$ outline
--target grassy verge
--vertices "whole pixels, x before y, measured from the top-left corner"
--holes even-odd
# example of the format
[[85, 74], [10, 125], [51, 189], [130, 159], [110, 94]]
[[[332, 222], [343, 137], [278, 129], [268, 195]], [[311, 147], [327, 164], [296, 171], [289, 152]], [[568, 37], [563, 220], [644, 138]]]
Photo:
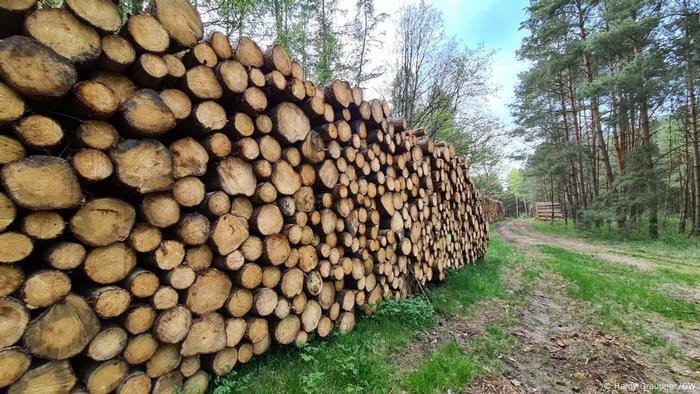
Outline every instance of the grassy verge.
[[635, 257], [639, 257], [660, 263], [681, 263], [688, 264], [694, 267], [700, 267], [696, 257], [700, 254], [700, 237], [689, 237], [677, 233], [674, 221], [668, 220], [662, 223], [660, 227], [660, 237], [656, 240], [651, 240], [646, 232], [626, 232], [620, 231], [614, 226], [610, 227], [604, 226], [596, 228], [586, 229], [577, 228], [571, 222], [567, 225], [562, 222], [548, 223], [550, 222], [533, 221], [532, 226], [536, 231], [551, 235], [572, 237], [610, 244], [620, 249], [620, 253]]
[[421, 393], [438, 392], [448, 388], [463, 387], [486, 371], [485, 360], [508, 346], [509, 338], [499, 326], [490, 327], [480, 336], [469, 341], [465, 349], [450, 342], [421, 361], [414, 371], [398, 372], [392, 362], [392, 358], [427, 329], [434, 328], [442, 314], [469, 315], [470, 308], [476, 301], [501, 296], [503, 292], [500, 281], [500, 269], [509, 259], [513, 251], [498, 240], [493, 240], [486, 258], [475, 265], [449, 274], [446, 283], [433, 289], [432, 301], [422, 297], [414, 297], [399, 301], [386, 301], [375, 316], [359, 318], [355, 331], [347, 335], [333, 335], [325, 340], [312, 340], [303, 349], [277, 348], [215, 381], [209, 391], [217, 394], [230, 393], [350, 393], [354, 392], [371, 393], [398, 392]]
[[690, 322], [700, 322], [700, 309], [696, 303], [668, 294], [669, 285], [686, 285], [690, 283], [697, 283], [697, 276], [681, 275], [674, 271], [662, 270], [643, 272], [632, 266], [611, 264], [599, 261], [591, 257], [549, 246], [541, 246], [540, 251], [549, 257], [541, 262], [544, 268], [558, 274], [568, 282], [567, 292], [568, 296], [590, 303], [595, 309], [595, 318], [588, 323], [604, 330], [619, 330], [650, 348], [665, 348], [668, 354], [673, 356], [678, 350], [663, 336], [655, 332], [644, 322], [648, 316], [652, 319], [661, 318], [677, 323]]

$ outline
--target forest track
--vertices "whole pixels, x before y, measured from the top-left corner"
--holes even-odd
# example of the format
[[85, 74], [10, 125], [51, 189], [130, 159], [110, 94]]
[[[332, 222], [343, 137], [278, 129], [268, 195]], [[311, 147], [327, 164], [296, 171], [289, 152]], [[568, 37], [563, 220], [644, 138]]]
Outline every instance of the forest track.
[[636, 267], [643, 271], [650, 271], [654, 269], [656, 265], [652, 260], [634, 256], [630, 256], [629, 253], [619, 248], [615, 249], [605, 245], [589, 243], [579, 239], [567, 238], [553, 236], [537, 232], [533, 229], [528, 221], [520, 220], [513, 220], [500, 223], [494, 226], [495, 232], [506, 242], [516, 244], [527, 249], [531, 249], [540, 245], [545, 245], [563, 248], [575, 252], [588, 255], [607, 262], [631, 265]]
[[[653, 272], [661, 266], [652, 261], [620, 254], [609, 246], [589, 243], [578, 239], [557, 237], [535, 232], [527, 221], [505, 221], [491, 227], [499, 238], [510, 244], [515, 245], [524, 258], [503, 271], [504, 284], [511, 296], [511, 313], [517, 322], [507, 330], [515, 339], [515, 345], [510, 353], [503, 356], [505, 367], [496, 375], [474, 382], [466, 393], [528, 393], [669, 392], [700, 393], [700, 371], [697, 367], [700, 325], [696, 322], [670, 320], [658, 315], [628, 311], [616, 317], [636, 325], [647, 335], [664, 338], [668, 345], [651, 347], [641, 343], [638, 336], [602, 322], [600, 307], [573, 297], [569, 294], [572, 284], [550, 269], [546, 262], [548, 257], [539, 249], [540, 245], [556, 247], [588, 256], [609, 263], [631, 265], [641, 272]], [[682, 297], [692, 300], [696, 297]]]

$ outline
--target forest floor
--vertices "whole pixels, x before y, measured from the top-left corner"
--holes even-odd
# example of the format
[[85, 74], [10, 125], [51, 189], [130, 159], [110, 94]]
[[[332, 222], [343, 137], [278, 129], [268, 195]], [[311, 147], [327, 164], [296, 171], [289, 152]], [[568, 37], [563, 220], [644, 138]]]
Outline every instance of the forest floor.
[[375, 316], [360, 319], [354, 332], [324, 340], [314, 340], [300, 350], [287, 348], [274, 350], [213, 383], [214, 393], [244, 392], [287, 393], [367, 392], [376, 393], [497, 393], [700, 392], [700, 249], [695, 247], [663, 246], [642, 242], [605, 242], [606, 237], [584, 239], [559, 225], [507, 220], [492, 227], [492, 239], [486, 259], [461, 270], [449, 272], [446, 282], [428, 289], [429, 298], [417, 297], [385, 303]]

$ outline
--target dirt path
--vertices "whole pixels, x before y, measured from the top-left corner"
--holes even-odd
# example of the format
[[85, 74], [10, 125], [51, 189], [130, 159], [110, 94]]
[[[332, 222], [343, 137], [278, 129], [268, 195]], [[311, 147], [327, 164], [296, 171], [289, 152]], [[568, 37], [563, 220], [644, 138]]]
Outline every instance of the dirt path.
[[[637, 343], [625, 336], [603, 331], [585, 322], [595, 321], [597, 312], [586, 303], [570, 298], [565, 294], [566, 282], [556, 274], [545, 270], [531, 280], [522, 272], [537, 266], [536, 260], [542, 257], [537, 249], [537, 245], [550, 245], [593, 256], [601, 260], [632, 265], [644, 270], [654, 270], [654, 263], [618, 254], [613, 250], [581, 241], [550, 236], [534, 232], [527, 222], [515, 221], [496, 225], [495, 232], [506, 242], [516, 245], [527, 261], [508, 268], [503, 277], [512, 299], [523, 300], [514, 305], [511, 312], [518, 322], [510, 328], [510, 333], [517, 339], [513, 352], [503, 357], [505, 369], [497, 376], [479, 381], [468, 389], [467, 393], [529, 393], [534, 392], [557, 393], [642, 392], [652, 392], [651, 384], [656, 384], [659, 392], [700, 393], [700, 376], [696, 373], [684, 371], [674, 361], [670, 365], [645, 352]], [[684, 353], [697, 347], [697, 331], [683, 329], [684, 340], [678, 343]], [[663, 328], [658, 324], [649, 324], [656, 331]], [[695, 386], [684, 387], [684, 382]], [[484, 316], [493, 315], [485, 311]], [[681, 329], [677, 326], [669, 329]]]
[[516, 244], [527, 249], [531, 249], [539, 245], [549, 245], [592, 256], [598, 259], [613, 263], [618, 263], [632, 265], [638, 267], [640, 270], [649, 271], [655, 268], [655, 264], [651, 261], [622, 254], [617, 250], [600, 245], [596, 245], [577, 239], [570, 239], [543, 234], [533, 230], [528, 222], [524, 221], [508, 221], [495, 226], [495, 231], [504, 241]]

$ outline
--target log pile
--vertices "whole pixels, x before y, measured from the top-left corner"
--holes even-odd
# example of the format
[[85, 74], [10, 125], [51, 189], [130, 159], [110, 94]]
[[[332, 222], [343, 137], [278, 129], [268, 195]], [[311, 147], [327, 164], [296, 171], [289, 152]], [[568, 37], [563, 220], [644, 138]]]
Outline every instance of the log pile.
[[556, 202], [536, 202], [534, 209], [534, 215], [536, 219], [541, 220], [563, 220], [565, 217], [560, 203]]
[[489, 223], [492, 223], [501, 219], [505, 218], [505, 212], [503, 203], [499, 200], [493, 199], [484, 195], [480, 195], [478, 200], [482, 210], [484, 219]]
[[62, 9], [36, 8], [36, 0], [0, 1], [0, 183], [0, 387], [10, 393], [49, 392], [131, 393], [168, 392], [181, 385], [185, 392], [205, 392], [210, 374], [219, 375], [276, 345], [303, 344], [311, 334], [321, 337], [353, 330], [357, 312], [372, 313], [382, 299], [402, 298], [419, 285], [445, 279], [445, 270], [469, 264], [484, 254], [488, 240], [485, 222], [463, 158], [457, 157], [453, 146], [424, 138], [424, 130], [410, 130], [403, 119], [391, 119], [387, 102], [364, 99], [363, 90], [337, 80], [322, 88], [305, 79], [301, 67], [278, 45], [263, 50], [245, 36], [232, 42], [218, 31], [204, 37], [201, 18], [187, 0], [154, 0], [146, 13], [131, 16], [122, 27], [115, 3], [104, 0], [66, 0]]

